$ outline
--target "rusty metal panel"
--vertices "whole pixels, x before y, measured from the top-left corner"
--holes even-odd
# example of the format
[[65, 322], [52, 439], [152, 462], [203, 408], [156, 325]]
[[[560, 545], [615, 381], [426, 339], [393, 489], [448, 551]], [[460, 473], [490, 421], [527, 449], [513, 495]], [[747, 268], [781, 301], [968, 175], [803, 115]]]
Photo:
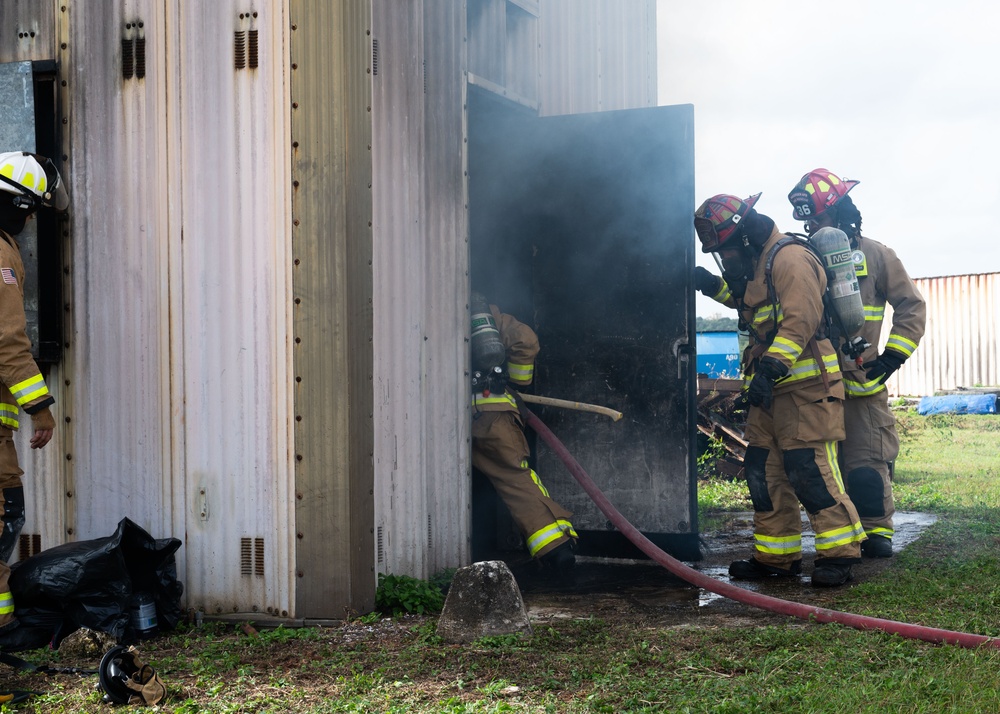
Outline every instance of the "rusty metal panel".
[[636, 0], [625, 3], [614, 0], [547, 0], [540, 4], [540, 99], [542, 116], [656, 106], [656, 69], [655, 0]]
[[296, 611], [301, 617], [342, 617], [350, 612], [367, 612], [373, 607], [375, 590], [373, 517], [372, 252], [371, 88], [374, 50], [370, 1], [360, 0], [332, 3], [322, 0], [290, 0], [291, 163], [293, 194], [293, 294], [295, 439]]
[[[925, 334], [918, 348], [902, 368], [891, 377], [887, 384], [891, 395], [928, 396], [944, 390], [982, 386], [1000, 386], [1000, 272], [915, 279], [915, 284], [927, 302], [927, 324]], [[892, 309], [887, 305], [884, 330], [881, 337], [883, 346], [888, 336]]]

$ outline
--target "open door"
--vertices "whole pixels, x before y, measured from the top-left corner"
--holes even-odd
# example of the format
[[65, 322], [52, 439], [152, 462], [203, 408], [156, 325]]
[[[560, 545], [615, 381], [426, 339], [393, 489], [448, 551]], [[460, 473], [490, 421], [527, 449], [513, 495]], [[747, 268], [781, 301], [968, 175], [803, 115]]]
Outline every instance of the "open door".
[[[16, 238], [20, 247], [25, 270], [24, 296], [28, 338], [31, 342], [32, 356], [41, 364], [58, 362], [62, 353], [62, 317], [63, 313], [61, 259], [58, 218], [49, 211], [39, 211]], [[56, 63], [52, 61], [23, 61], [0, 64], [0, 152], [20, 150], [41, 153], [59, 163], [55, 116], [55, 94]]]
[[[534, 113], [485, 92], [469, 88], [469, 165], [471, 285], [503, 309], [534, 328], [541, 341], [534, 392], [542, 395], [609, 406], [625, 414], [619, 423], [595, 414], [533, 407], [625, 517], [655, 542], [682, 560], [698, 559], [695, 433], [694, 299], [692, 282], [695, 242], [692, 221], [694, 207], [693, 108], [689, 105], [538, 118]], [[539, 444], [535, 467], [552, 497], [574, 513], [573, 522], [581, 536], [580, 554], [628, 557], [642, 556], [607, 520], [554, 455]]]

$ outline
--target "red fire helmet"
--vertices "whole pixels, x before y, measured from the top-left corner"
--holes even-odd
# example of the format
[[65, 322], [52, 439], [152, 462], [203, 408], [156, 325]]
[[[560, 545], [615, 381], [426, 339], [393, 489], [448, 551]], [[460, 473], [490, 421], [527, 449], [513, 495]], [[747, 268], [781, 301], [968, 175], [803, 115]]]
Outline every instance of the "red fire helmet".
[[695, 212], [694, 223], [697, 234], [703, 245], [703, 252], [713, 252], [721, 249], [726, 242], [737, 232], [738, 225], [747, 215], [758, 200], [761, 194], [757, 193], [745, 199], [740, 199], [734, 195], [720, 194], [707, 199]]
[[820, 215], [833, 206], [859, 182], [841, 178], [826, 169], [818, 168], [804, 175], [788, 195], [789, 200], [793, 206], [793, 216], [796, 220], [805, 221]]

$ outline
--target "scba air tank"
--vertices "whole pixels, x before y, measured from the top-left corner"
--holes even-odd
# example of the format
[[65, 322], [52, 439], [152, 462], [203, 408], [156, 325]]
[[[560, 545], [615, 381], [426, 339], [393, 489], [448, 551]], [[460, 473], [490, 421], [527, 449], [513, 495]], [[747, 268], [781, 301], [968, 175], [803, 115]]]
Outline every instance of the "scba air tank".
[[473, 370], [486, 374], [492, 373], [494, 367], [503, 367], [506, 356], [506, 350], [501, 339], [496, 322], [483, 295], [479, 293], [473, 292], [471, 298], [471, 360]]
[[862, 330], [865, 322], [864, 308], [851, 251], [849, 239], [844, 231], [831, 227], [823, 227], [809, 237], [809, 241], [820, 256], [827, 273], [828, 291], [839, 327], [847, 333], [845, 337], [852, 337]]

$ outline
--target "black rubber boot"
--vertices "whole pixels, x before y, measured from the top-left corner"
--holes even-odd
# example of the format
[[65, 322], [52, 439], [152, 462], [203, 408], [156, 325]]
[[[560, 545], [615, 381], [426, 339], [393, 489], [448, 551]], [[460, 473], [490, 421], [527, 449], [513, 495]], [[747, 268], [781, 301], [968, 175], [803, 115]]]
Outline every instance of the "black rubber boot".
[[885, 536], [875, 535], [869, 535], [867, 540], [861, 542], [861, 550], [862, 556], [872, 558], [889, 558], [893, 556], [892, 544], [891, 540]]
[[774, 577], [798, 577], [801, 572], [801, 561], [794, 561], [788, 569], [763, 564], [752, 557], [748, 560], [733, 561], [729, 567], [729, 575], [734, 579], [756, 580]]
[[813, 586], [824, 587], [838, 587], [853, 579], [850, 565], [831, 563], [825, 563], [819, 560], [814, 567], [811, 581]]
[[25, 508], [23, 487], [13, 487], [2, 490], [4, 502], [1, 516], [2, 522], [2, 531], [0, 531], [0, 561], [9, 562], [14, 550], [18, 543], [20, 533], [25, 523]]
[[575, 560], [574, 549], [572, 540], [568, 540], [539, 558], [544, 570], [550, 574], [560, 576], [567, 575], [571, 575], [575, 566]]

